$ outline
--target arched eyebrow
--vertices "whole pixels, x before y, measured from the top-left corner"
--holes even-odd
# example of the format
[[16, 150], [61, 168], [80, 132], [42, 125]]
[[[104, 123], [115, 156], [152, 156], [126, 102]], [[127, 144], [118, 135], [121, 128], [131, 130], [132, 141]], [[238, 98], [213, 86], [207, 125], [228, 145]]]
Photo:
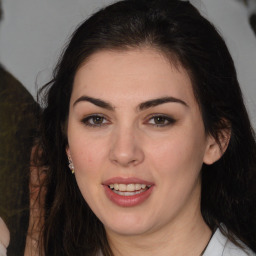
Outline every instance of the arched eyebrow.
[[153, 107], [166, 103], [179, 103], [187, 107], [188, 107], [188, 104], [184, 101], [180, 99], [173, 97], [167, 96], [169, 97], [163, 97], [155, 99], [149, 100], [140, 104], [139, 103], [138, 110], [140, 111], [145, 110], [149, 108]]
[[[139, 104], [137, 108], [138, 111], [142, 111], [165, 103], [178, 103], [188, 107], [187, 103], [184, 101], [180, 99], [173, 97], [167, 96], [169, 97], [163, 97], [149, 100]], [[74, 102], [73, 107], [78, 103], [84, 101], [89, 102], [97, 106], [108, 110], [113, 111], [115, 110], [115, 107], [110, 103], [100, 99], [87, 96], [81, 96]]]
[[82, 96], [80, 97], [74, 102], [73, 107], [77, 104], [77, 103], [82, 102], [84, 101], [89, 102], [99, 107], [113, 111], [114, 111], [114, 106], [113, 106], [109, 103], [100, 99], [86, 96]]

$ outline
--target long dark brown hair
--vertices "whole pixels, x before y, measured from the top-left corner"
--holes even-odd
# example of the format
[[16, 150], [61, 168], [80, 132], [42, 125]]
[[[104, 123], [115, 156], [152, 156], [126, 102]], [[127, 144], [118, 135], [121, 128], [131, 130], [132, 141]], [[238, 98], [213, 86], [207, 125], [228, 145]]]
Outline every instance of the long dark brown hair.
[[109, 246], [104, 228], [102, 224], [90, 209], [80, 192], [75, 179], [68, 168], [68, 163], [65, 149], [67, 145], [65, 126], [69, 113], [69, 103], [74, 77], [79, 67], [93, 54], [102, 50], [122, 50], [147, 46], [160, 51], [172, 61], [180, 64], [189, 72], [193, 87], [194, 93], [200, 107], [206, 132], [219, 141], [223, 130], [231, 130], [231, 136], [228, 148], [222, 158], [212, 165], [202, 165], [202, 191], [201, 210], [205, 221], [212, 230], [219, 228], [234, 242], [238, 239], [256, 251], [256, 187], [255, 183], [256, 171], [256, 151], [254, 135], [243, 100], [232, 58], [222, 38], [211, 23], [203, 17], [189, 2], [176, 0], [131, 0], [129, 1], [120, 1], [101, 10], [92, 16], [78, 27], [64, 51], [54, 72], [52, 81], [43, 87], [40, 93], [43, 99], [43, 109], [40, 128], [40, 137], [38, 143], [38, 152], [35, 156], [37, 165], [47, 166], [42, 186], [46, 192], [43, 208], [43, 224], [40, 251], [46, 255], [96, 255], [100, 249], [105, 256], [113, 255]]

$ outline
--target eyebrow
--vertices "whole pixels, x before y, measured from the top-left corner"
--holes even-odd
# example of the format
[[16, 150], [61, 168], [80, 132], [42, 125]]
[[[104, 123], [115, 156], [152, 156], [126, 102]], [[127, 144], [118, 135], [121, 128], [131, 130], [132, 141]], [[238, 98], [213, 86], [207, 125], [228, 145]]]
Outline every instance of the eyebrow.
[[[169, 97], [163, 97], [146, 101], [142, 103], [141, 102], [137, 108], [140, 111], [146, 110], [146, 109], [150, 108], [166, 103], [179, 103], [187, 107], [188, 107], [187, 103], [180, 99], [173, 97], [167, 96]], [[115, 107], [109, 103], [100, 99], [87, 96], [81, 96], [74, 102], [73, 106], [75, 106], [77, 103], [82, 102], [84, 101], [89, 102], [99, 107], [109, 110], [114, 111]]]
[[166, 103], [179, 103], [187, 107], [188, 107], [187, 103], [180, 99], [173, 97], [167, 96], [169, 97], [165, 97], [154, 99], [141, 103], [138, 108], [140, 111], [153, 107]]
[[82, 96], [80, 97], [74, 102], [73, 107], [78, 103], [84, 101], [89, 102], [93, 104], [102, 108], [108, 109], [109, 110], [114, 111], [114, 107], [109, 103], [100, 99], [95, 98], [86, 96]]

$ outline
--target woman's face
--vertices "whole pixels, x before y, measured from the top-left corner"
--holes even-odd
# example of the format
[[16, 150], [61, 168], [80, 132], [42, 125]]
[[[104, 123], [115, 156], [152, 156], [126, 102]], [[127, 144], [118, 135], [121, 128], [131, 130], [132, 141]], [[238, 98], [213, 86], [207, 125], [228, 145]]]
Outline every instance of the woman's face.
[[175, 67], [164, 57], [158, 52], [152, 49], [144, 48], [124, 51], [102, 51], [93, 55], [76, 73], [70, 104], [67, 133], [68, 139], [67, 153], [72, 159], [75, 169], [75, 175], [78, 185], [85, 200], [104, 225], [107, 231], [127, 235], [137, 235], [150, 233], [160, 229], [177, 225], [186, 225], [196, 216], [200, 215], [200, 170], [204, 161], [208, 161], [212, 139], [206, 135], [200, 111], [194, 96], [190, 79], [186, 71], [181, 67]]

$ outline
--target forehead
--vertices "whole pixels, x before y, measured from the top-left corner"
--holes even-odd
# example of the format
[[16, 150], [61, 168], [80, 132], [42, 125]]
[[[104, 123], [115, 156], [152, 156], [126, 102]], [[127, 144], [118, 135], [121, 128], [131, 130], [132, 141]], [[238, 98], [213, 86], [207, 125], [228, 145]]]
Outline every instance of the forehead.
[[175, 65], [166, 57], [160, 52], [151, 48], [139, 48], [120, 51], [101, 51], [94, 54], [79, 68], [75, 76], [72, 97], [78, 97], [84, 94], [94, 97], [104, 98], [106, 97], [110, 98], [114, 95], [118, 95], [119, 99], [127, 100], [130, 98], [133, 100], [137, 99], [139, 101], [146, 97], [151, 98], [169, 96], [178, 97], [190, 102], [194, 102], [194, 95], [190, 78], [187, 71], [175, 61]]

